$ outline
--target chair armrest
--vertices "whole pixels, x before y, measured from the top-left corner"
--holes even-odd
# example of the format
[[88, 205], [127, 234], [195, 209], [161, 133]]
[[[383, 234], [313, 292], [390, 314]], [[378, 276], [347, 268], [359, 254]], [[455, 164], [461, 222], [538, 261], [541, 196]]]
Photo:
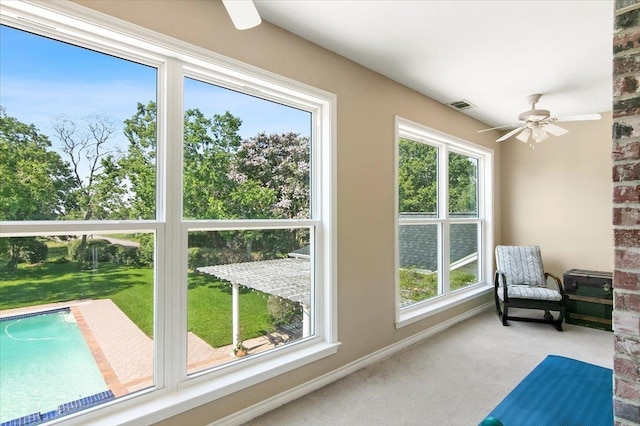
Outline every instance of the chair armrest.
[[561, 295], [564, 295], [564, 291], [563, 286], [560, 279], [556, 276], [552, 274], [548, 273], [545, 272], [545, 281], [549, 279], [547, 278], [551, 278], [554, 280], [558, 290]]
[[502, 284], [503, 294], [503, 299], [504, 301], [508, 301], [507, 281], [505, 273], [499, 270], [496, 270], [495, 275], [494, 286], [494, 290], [497, 294], [498, 289], [500, 286], [500, 284]]

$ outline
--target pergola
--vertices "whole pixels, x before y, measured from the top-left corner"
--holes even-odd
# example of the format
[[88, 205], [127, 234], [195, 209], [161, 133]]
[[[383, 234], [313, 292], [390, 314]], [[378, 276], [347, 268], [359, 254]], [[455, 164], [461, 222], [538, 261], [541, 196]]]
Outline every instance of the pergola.
[[310, 310], [311, 302], [311, 263], [307, 256], [279, 259], [209, 266], [197, 268], [198, 271], [230, 282], [232, 286], [232, 311], [233, 333], [233, 345], [236, 346], [238, 342], [239, 326], [239, 286], [250, 288], [269, 294], [281, 297], [301, 304], [303, 312], [303, 337], [309, 336], [311, 332]]

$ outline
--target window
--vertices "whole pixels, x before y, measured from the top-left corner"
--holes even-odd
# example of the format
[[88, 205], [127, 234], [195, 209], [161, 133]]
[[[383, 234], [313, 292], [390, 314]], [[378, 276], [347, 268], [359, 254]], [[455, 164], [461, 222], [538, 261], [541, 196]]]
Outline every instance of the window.
[[490, 282], [491, 224], [492, 155], [490, 150], [397, 117], [396, 121], [397, 137], [397, 240], [396, 244], [397, 286], [397, 326], [412, 322], [486, 290], [485, 284]]
[[[80, 423], [117, 416], [120, 420], [165, 418], [336, 352], [335, 310], [331, 303], [335, 289], [333, 131], [334, 95], [248, 67], [181, 42], [110, 20], [113, 31], [89, 24], [95, 15], [74, 4], [48, 5], [47, 9], [17, 2], [3, 6], [0, 33], [0, 176], [0, 320], [4, 332], [1, 343], [0, 423], [28, 416]], [[54, 359], [60, 367], [53, 371], [42, 367]], [[24, 370], [32, 370], [35, 376], [25, 381]], [[10, 395], [29, 403], [11, 402]]]

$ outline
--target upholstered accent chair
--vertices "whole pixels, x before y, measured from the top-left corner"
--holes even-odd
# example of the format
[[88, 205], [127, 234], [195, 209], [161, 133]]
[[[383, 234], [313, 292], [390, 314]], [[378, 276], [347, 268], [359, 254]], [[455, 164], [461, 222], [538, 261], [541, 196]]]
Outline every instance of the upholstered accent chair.
[[[507, 320], [514, 320], [551, 323], [558, 331], [561, 331], [566, 311], [564, 289], [559, 278], [551, 274], [544, 272], [540, 248], [536, 246], [497, 246], [495, 251], [497, 267], [494, 284], [494, 292], [497, 314], [504, 326], [508, 325]], [[512, 316], [508, 313], [510, 308], [534, 309], [545, 311], [542, 318]], [[559, 315], [555, 319], [550, 311], [557, 311]]]

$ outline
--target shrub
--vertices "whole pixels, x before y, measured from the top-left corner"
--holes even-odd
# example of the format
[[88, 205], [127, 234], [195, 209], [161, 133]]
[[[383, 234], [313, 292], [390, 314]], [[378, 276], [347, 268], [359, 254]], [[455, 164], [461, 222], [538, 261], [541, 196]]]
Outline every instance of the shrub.
[[141, 235], [140, 234], [139, 242], [140, 244], [138, 252], [138, 260], [141, 265], [152, 266], [154, 259], [154, 235], [146, 233]]
[[113, 263], [127, 265], [140, 265], [139, 255], [139, 251], [137, 247], [129, 246], [125, 246], [118, 244], [114, 244], [110, 246], [109, 245], [108, 250], [110, 254], [110, 261]]
[[36, 239], [28, 239], [23, 246], [21, 252], [21, 257], [26, 261], [31, 264], [41, 263], [46, 261], [48, 252], [48, 246], [43, 242]]
[[189, 232], [188, 237], [188, 247], [215, 248], [220, 248], [225, 247], [226, 243], [225, 239], [222, 237], [220, 232], [206, 231], [197, 231], [193, 232]]
[[68, 253], [70, 258], [76, 260], [83, 262], [92, 262], [96, 261], [101, 262], [109, 262], [122, 263], [120, 262], [114, 262], [118, 255], [118, 247], [123, 247], [118, 245], [112, 245], [108, 240], [102, 239], [87, 239], [85, 249], [83, 254], [80, 253], [81, 238], [71, 241], [68, 245]]
[[274, 325], [276, 326], [290, 323], [294, 317], [302, 315], [302, 309], [300, 304], [280, 297], [271, 295], [268, 300], [267, 305], [269, 315]]
[[188, 268], [193, 271], [199, 267], [215, 265], [237, 263], [245, 261], [245, 254], [243, 250], [221, 249], [217, 249], [197, 247], [192, 247], [188, 249]]
[[213, 265], [217, 264], [216, 250], [211, 248], [192, 247], [188, 249], [188, 267], [190, 270], [194, 270], [200, 267]]

